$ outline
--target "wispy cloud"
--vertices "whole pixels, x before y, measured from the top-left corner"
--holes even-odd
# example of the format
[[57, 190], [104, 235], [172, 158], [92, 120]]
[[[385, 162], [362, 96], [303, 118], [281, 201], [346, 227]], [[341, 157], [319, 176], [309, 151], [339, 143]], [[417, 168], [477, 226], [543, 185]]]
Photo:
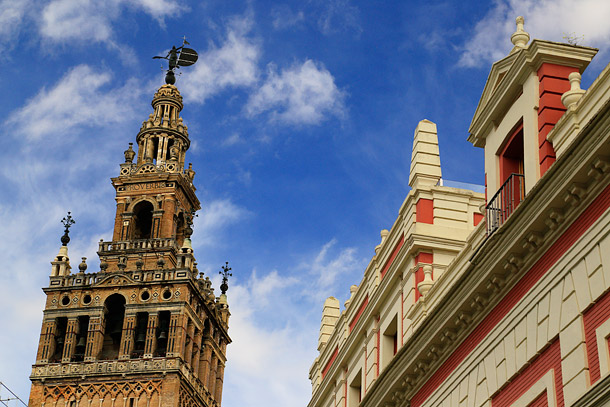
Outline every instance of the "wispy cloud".
[[[308, 259], [286, 271], [272, 270], [265, 273], [253, 270], [248, 278], [233, 284], [228, 292], [231, 315], [230, 332], [234, 340], [227, 352], [232, 367], [226, 371], [225, 389], [239, 388], [240, 392], [224, 393], [223, 402], [233, 405], [256, 405], [251, 400], [259, 399], [261, 394], [265, 394], [267, 406], [274, 407], [301, 405], [310, 397], [311, 387], [306, 375], [316, 355], [317, 338], [323, 302], [329, 290], [333, 290], [342, 278], [350, 278], [363, 272], [362, 261], [357, 259], [355, 249], [337, 247], [337, 241], [333, 239]], [[268, 380], [269, 377], [281, 377], [283, 380]], [[346, 285], [345, 294], [349, 294]]]
[[13, 129], [15, 136], [24, 137], [30, 140], [36, 140], [42, 137], [49, 138], [66, 137], [71, 129], [82, 126], [91, 127], [105, 126], [133, 119], [133, 108], [134, 102], [141, 94], [140, 88], [132, 80], [128, 80], [126, 84], [119, 88], [107, 89], [113, 76], [107, 71], [101, 72], [87, 65], [79, 65], [69, 71], [55, 86], [48, 90], [44, 88], [24, 106], [9, 116], [7, 122]]
[[356, 32], [359, 35], [362, 31], [360, 24], [360, 12], [358, 8], [350, 3], [350, 0], [325, 0], [318, 3], [321, 8], [318, 19], [318, 25], [321, 31], [326, 35], [328, 35], [339, 31], [352, 30]]
[[274, 65], [269, 66], [268, 75], [265, 81], [259, 89], [251, 95], [246, 106], [246, 111], [251, 117], [268, 111], [272, 122], [296, 125], [306, 125], [319, 124], [330, 115], [341, 117], [346, 113], [344, 104], [345, 92], [338, 88], [332, 75], [323, 65], [307, 59], [303, 64], [296, 64], [278, 73]]
[[[0, 55], [14, 48], [16, 39], [21, 31], [27, 11], [32, 7], [32, 1], [28, 0], [17, 1], [11, 0], [2, 0], [0, 3]], [[7, 59], [6, 56], [0, 59]]]
[[53, 0], [44, 6], [39, 21], [39, 31], [42, 38], [48, 41], [58, 43], [68, 43], [94, 41], [116, 46], [115, 36], [112, 22], [119, 17], [123, 8], [128, 7], [139, 11], [143, 11], [153, 17], [163, 26], [164, 18], [178, 15], [186, 8], [174, 0], [137, 0], [133, 1], [121, 0], [111, 0], [103, 2], [92, 0]]
[[278, 30], [282, 30], [290, 28], [298, 25], [305, 21], [305, 15], [303, 11], [294, 12], [289, 6], [285, 5], [275, 6], [271, 11], [271, 14], [273, 18], [272, 24], [274, 28]]
[[492, 62], [506, 56], [512, 47], [510, 36], [515, 30], [515, 18], [520, 15], [525, 17], [525, 28], [533, 38], [561, 41], [565, 41], [562, 37], [567, 34], [573, 33], [579, 36], [584, 36], [583, 45], [589, 45], [593, 46], [610, 41], [610, 26], [605, 22], [610, 14], [610, 3], [604, 0], [560, 0], [556, 1], [546, 0], [539, 1], [531, 0], [496, 0], [491, 10], [474, 26], [474, 34], [467, 39], [463, 45], [459, 65], [469, 67], [478, 66]]
[[193, 241], [199, 246], [214, 246], [220, 244], [221, 236], [221, 232], [227, 226], [235, 223], [251, 215], [248, 210], [235, 204], [228, 199], [218, 199], [207, 203], [199, 212], [199, 216], [194, 221], [194, 231]]
[[207, 99], [228, 88], [249, 87], [256, 84], [259, 73], [258, 62], [261, 52], [260, 47], [256, 40], [249, 36], [249, 32], [252, 26], [252, 20], [248, 17], [234, 18], [229, 25], [225, 40], [219, 48], [211, 44], [211, 48], [201, 55], [197, 63], [191, 71], [184, 74], [181, 80], [185, 83], [183, 95], [187, 101], [202, 103]]

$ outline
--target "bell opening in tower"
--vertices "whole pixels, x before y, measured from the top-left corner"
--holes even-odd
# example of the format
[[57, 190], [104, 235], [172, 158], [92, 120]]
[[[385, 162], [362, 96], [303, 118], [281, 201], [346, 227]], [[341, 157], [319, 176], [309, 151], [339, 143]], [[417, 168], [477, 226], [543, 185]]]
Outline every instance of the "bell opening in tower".
[[105, 300], [105, 325], [103, 345], [101, 355], [101, 359], [106, 360], [113, 359], [117, 359], [119, 354], [120, 345], [122, 337], [122, 331], [125, 309], [126, 299], [120, 294], [113, 294]]
[[153, 211], [153, 206], [150, 202], [146, 201], [142, 201], [134, 207], [134, 232], [133, 239], [151, 239], [151, 234]]

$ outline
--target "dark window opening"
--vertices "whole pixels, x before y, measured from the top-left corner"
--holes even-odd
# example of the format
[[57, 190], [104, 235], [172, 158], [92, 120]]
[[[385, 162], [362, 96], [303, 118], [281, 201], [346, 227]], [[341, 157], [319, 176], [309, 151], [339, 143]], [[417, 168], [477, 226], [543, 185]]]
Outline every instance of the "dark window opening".
[[79, 316], [78, 319], [78, 332], [76, 338], [76, 344], [72, 360], [76, 362], [83, 361], [85, 354], [89, 323], [89, 316]]
[[381, 368], [385, 368], [390, 362], [394, 356], [397, 352], [398, 348], [398, 329], [397, 316], [396, 314], [383, 333], [381, 347]]
[[105, 321], [106, 319], [103, 345], [101, 355], [101, 360], [117, 359], [118, 357], [122, 336], [122, 332], [125, 309], [125, 298], [119, 294], [113, 294], [106, 299], [105, 304]]
[[60, 362], [63, 354], [64, 345], [67, 327], [67, 317], [57, 317], [56, 320], [55, 339], [54, 337], [55, 343], [55, 349], [54, 353], [50, 359], [51, 362]]
[[134, 342], [133, 351], [131, 357], [134, 358], [138, 358], [143, 356], [145, 348], [148, 320], [148, 312], [138, 312], [136, 318], [136, 323], [134, 331]]
[[155, 356], [159, 356], [164, 357], [167, 352], [167, 348], [169, 329], [170, 319], [171, 315], [170, 311], [161, 311], [158, 315], [157, 339]]
[[153, 206], [150, 202], [146, 201], [142, 201], [135, 206], [133, 211], [134, 215], [134, 234], [133, 239], [150, 239], [151, 237], [152, 222], [153, 212]]

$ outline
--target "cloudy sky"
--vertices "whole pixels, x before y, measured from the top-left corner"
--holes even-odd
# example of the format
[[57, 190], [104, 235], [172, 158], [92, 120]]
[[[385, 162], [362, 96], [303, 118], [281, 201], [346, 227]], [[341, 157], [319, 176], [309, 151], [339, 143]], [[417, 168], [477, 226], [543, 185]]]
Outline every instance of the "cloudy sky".
[[466, 141], [467, 130], [492, 62], [508, 53], [516, 15], [524, 15], [531, 37], [561, 41], [567, 34], [601, 50], [582, 80], [585, 89], [609, 61], [610, 3], [605, 0], [501, 1], [484, 2], [311, 0], [302, 1], [150, 0], [0, 0], [0, 61], [2, 65], [2, 134], [0, 138], [0, 262], [0, 380], [27, 401], [30, 367], [35, 358], [44, 298], [41, 287], [48, 284], [50, 262], [60, 247], [61, 219], [69, 209], [76, 220], [69, 249], [74, 267], [82, 256], [89, 258], [89, 271], [100, 270], [95, 253], [99, 239], [110, 240], [115, 207], [110, 177], [117, 176], [124, 152], [151, 111], [150, 100], [165, 76], [157, 59], [185, 36], [201, 57], [176, 80], [185, 100], [183, 115], [193, 142], [187, 156], [197, 173], [195, 182], [203, 208], [195, 222], [193, 242], [200, 269], [218, 281], [218, 271], [227, 259], [234, 270], [228, 295], [232, 314], [223, 405], [280, 407], [306, 405], [311, 394], [307, 371], [315, 358], [322, 301], [331, 294], [345, 302], [351, 284], [358, 284], [379, 240], [379, 231], [392, 225], [408, 190], [408, 171], [414, 126], [424, 117], [438, 124], [443, 177], [448, 180], [483, 184], [483, 155]]

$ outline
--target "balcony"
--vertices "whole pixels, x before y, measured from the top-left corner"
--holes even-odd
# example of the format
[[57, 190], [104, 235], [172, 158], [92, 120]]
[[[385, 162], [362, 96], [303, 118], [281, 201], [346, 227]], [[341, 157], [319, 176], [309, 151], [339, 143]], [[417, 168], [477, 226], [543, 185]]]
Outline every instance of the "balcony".
[[496, 193], [490, 200], [486, 207], [487, 236], [491, 236], [508, 218], [514, 211], [519, 204], [525, 197], [525, 186], [523, 174], [512, 173], [503, 184]]
[[173, 248], [178, 250], [179, 248], [175, 239], [171, 238], [159, 238], [155, 239], [135, 239], [124, 241], [108, 242], [100, 241], [98, 254], [104, 254], [107, 252], [120, 251], [133, 250], [154, 249]]

